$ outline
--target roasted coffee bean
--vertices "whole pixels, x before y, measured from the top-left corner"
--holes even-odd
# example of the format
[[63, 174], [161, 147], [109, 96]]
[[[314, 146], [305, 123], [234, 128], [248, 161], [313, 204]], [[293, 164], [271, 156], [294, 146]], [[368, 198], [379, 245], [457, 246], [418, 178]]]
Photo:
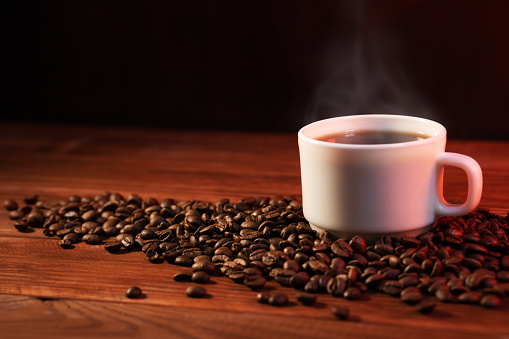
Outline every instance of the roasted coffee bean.
[[266, 249], [257, 249], [250, 253], [249, 256], [249, 260], [252, 261], [258, 261], [263, 260], [264, 255], [268, 252], [267, 251]]
[[346, 299], [351, 300], [355, 300], [360, 298], [362, 294], [361, 290], [357, 287], [353, 286], [349, 287], [343, 292], [343, 297]]
[[13, 211], [18, 209], [19, 207], [16, 201], [12, 199], [10, 199], [5, 201], [4, 202], [4, 206], [7, 211]]
[[363, 293], [369, 292], [368, 291], [368, 289], [365, 283], [361, 282], [362, 281], [358, 281], [353, 285], [356, 287]]
[[458, 297], [458, 302], [468, 304], [478, 304], [481, 298], [481, 294], [477, 292], [467, 292], [460, 294]]
[[503, 255], [499, 261], [500, 265], [500, 267], [504, 270], [505, 270], [509, 271], [509, 255], [504, 255], [504, 257]]
[[365, 281], [365, 282], [368, 287], [368, 288], [373, 289], [383, 280], [385, 279], [385, 276], [383, 274], [377, 273], [369, 276]]
[[415, 305], [423, 299], [423, 296], [420, 289], [416, 287], [407, 287], [401, 291], [400, 296], [401, 300], [406, 303], [411, 305]]
[[495, 276], [486, 276], [482, 278], [482, 287], [492, 287], [498, 284], [498, 282]]
[[337, 256], [343, 259], [347, 259], [353, 253], [353, 249], [351, 247], [345, 240], [339, 239], [332, 244], [330, 248], [333, 253]]
[[208, 283], [210, 280], [210, 275], [207, 273], [203, 271], [196, 271], [192, 274], [191, 279], [192, 281], [196, 283], [201, 284]]
[[349, 317], [349, 309], [347, 306], [343, 305], [333, 305], [331, 309], [332, 313], [339, 319], [342, 320], [347, 320]]
[[234, 272], [225, 273], [230, 279], [236, 283], [243, 283], [245, 280], [245, 273], [241, 271], [232, 271]]
[[331, 260], [330, 258], [327, 254], [322, 252], [317, 252], [319, 253], [315, 253], [315, 257], [317, 260], [322, 262], [328, 266], [330, 264]]
[[428, 314], [432, 312], [435, 308], [436, 307], [436, 303], [434, 299], [432, 298], [425, 298], [416, 304], [415, 307], [418, 312], [422, 314]]
[[26, 223], [27, 221], [28, 226], [36, 228], [42, 227], [44, 225], [45, 219], [44, 215], [42, 213], [38, 212], [31, 212], [27, 217]]
[[402, 238], [401, 236], [401, 241], [402, 245], [408, 248], [418, 248], [420, 245], [421, 243], [422, 242], [414, 237], [407, 236], [403, 236]]
[[[313, 279], [317, 279], [315, 281], [317, 282], [320, 289], [324, 291], [327, 291], [327, 285], [330, 283], [328, 282], [332, 280], [336, 277], [338, 277], [338, 274], [337, 274], [333, 276], [327, 275], [317, 275], [313, 276]], [[342, 277], [341, 279], [346, 280], [346, 277]]]
[[308, 293], [315, 293], [319, 292], [320, 288], [317, 282], [316, 281], [312, 281], [310, 280], [304, 287], [304, 291]]
[[332, 269], [339, 270], [344, 268], [345, 266], [346, 265], [344, 260], [338, 257], [336, 257], [332, 259], [329, 265], [330, 268]]
[[287, 295], [283, 293], [276, 293], [278, 294], [271, 295], [268, 301], [268, 304], [274, 306], [284, 306], [288, 304], [289, 300]]
[[366, 242], [364, 238], [358, 235], [356, 235], [350, 240], [349, 244], [353, 251], [357, 253], [365, 253], [367, 248], [367, 246]]
[[266, 283], [266, 279], [263, 277], [259, 277], [261, 278], [251, 279], [253, 280], [245, 278], [244, 281], [244, 285], [254, 290], [262, 288], [265, 284]]
[[[209, 255], [204, 254], [197, 256], [193, 258], [194, 263], [196, 263], [200, 261], [210, 261], [211, 263], [212, 257]], [[165, 246], [166, 249], [168, 249], [168, 246]], [[171, 246], [171, 244], [169, 243], [167, 244]], [[204, 264], [207, 265], [209, 264]], [[161, 245], [160, 246], [161, 248]]]
[[192, 269], [194, 272], [198, 271], [202, 271], [209, 274], [213, 273], [216, 269], [216, 265], [212, 262], [209, 260], [200, 260], [198, 261], [193, 263], [192, 265]]
[[286, 260], [283, 265], [283, 269], [286, 269], [291, 270], [297, 272], [300, 270], [300, 267], [298, 263], [294, 260]]
[[399, 282], [402, 286], [404, 288], [417, 285], [419, 281], [418, 277], [414, 275], [409, 275], [411, 276], [406, 276], [401, 278], [398, 280]]
[[66, 249], [70, 249], [74, 247], [72, 242], [70, 240], [66, 239], [63, 239], [59, 241], [59, 244], [62, 248]]
[[179, 256], [175, 258], [174, 262], [176, 265], [183, 266], [188, 266], [186, 267], [192, 266], [193, 262], [193, 259], [188, 256], [183, 255], [179, 255]]
[[332, 278], [327, 284], [327, 292], [333, 296], [336, 297], [342, 296], [347, 287], [346, 281], [339, 277], [335, 277], [337, 278]]
[[473, 270], [477, 269], [482, 267], [482, 263], [477, 260], [476, 259], [467, 257], [468, 258], [463, 258], [461, 264], [468, 268], [468, 269]]
[[440, 289], [446, 289], [448, 288], [446, 284], [446, 282], [440, 281], [436, 281], [438, 282], [431, 283], [427, 290], [429, 294], [433, 295]]
[[[166, 199], [160, 204], [153, 198], [143, 199], [135, 195], [124, 198], [118, 193], [105, 193], [92, 198], [73, 196], [66, 201], [54, 203], [39, 201], [19, 207], [15, 201], [9, 201], [4, 204], [16, 228], [27, 231], [30, 227], [42, 227], [44, 235], [56, 235], [62, 239], [59, 245], [67, 249], [80, 240], [89, 243], [108, 241], [104, 248], [112, 252], [142, 250], [151, 262], [158, 262], [161, 258], [171, 263], [192, 267], [192, 271], [210, 273], [217, 272], [229, 277], [235, 282], [242, 282], [254, 289], [263, 287], [269, 277], [283, 285], [313, 293], [324, 291], [347, 298], [351, 290], [358, 297], [368, 289], [400, 296], [403, 301], [414, 304], [427, 293], [443, 301], [458, 298], [459, 303], [470, 294], [494, 295], [502, 299], [508, 292], [504, 286], [509, 280], [509, 262], [507, 233], [507, 217], [502, 218], [483, 210], [477, 210], [464, 217], [439, 217], [431, 230], [416, 237], [404, 236], [400, 238], [382, 236], [370, 247], [361, 236], [355, 236], [349, 240], [334, 238], [330, 232], [316, 233], [303, 218], [301, 202], [282, 198], [246, 198], [235, 204], [224, 198], [215, 204], [199, 201], [180, 201]], [[116, 237], [116, 243], [108, 242], [109, 237]]]
[[37, 203], [38, 199], [38, 195], [36, 194], [30, 194], [32, 195], [25, 196], [23, 199], [23, 200], [26, 204], [33, 205]]
[[108, 252], [113, 253], [117, 252], [121, 250], [123, 245], [122, 246], [122, 242], [116, 241], [117, 242], [109, 243], [105, 244], [104, 246], [105, 248]]
[[206, 289], [201, 286], [192, 285], [194, 286], [189, 286], [186, 290], [186, 295], [191, 298], [202, 298], [206, 296], [207, 294]]
[[482, 278], [480, 275], [472, 274], [471, 273], [465, 280], [465, 285], [470, 288], [472, 289], [476, 289], [480, 287], [482, 283]]
[[397, 268], [401, 267], [401, 259], [397, 256], [392, 254], [388, 254], [380, 258], [380, 261], [385, 262], [391, 267], [396, 268]]
[[309, 277], [308, 273], [304, 272], [299, 272], [292, 276], [289, 281], [290, 286], [296, 289], [304, 288], [309, 281]]
[[289, 257], [290, 258], [294, 258], [294, 257], [296, 253], [295, 249], [293, 247], [289, 246], [288, 246], [283, 249], [283, 253]]
[[262, 292], [257, 294], [257, 299], [259, 303], [268, 304], [271, 296], [269, 293], [264, 293]]
[[372, 250], [368, 249], [367, 250], [365, 254], [366, 258], [371, 262], [376, 262], [380, 260], [382, 256]]
[[505, 289], [497, 288], [499, 286], [494, 286], [496, 287], [491, 287], [483, 288], [481, 291], [482, 295], [492, 294], [496, 295], [501, 298], [505, 297], [506, 292]]
[[448, 303], [453, 301], [454, 297], [451, 291], [447, 288], [440, 288], [435, 292], [435, 296], [437, 300], [442, 301], [440, 302]]
[[129, 287], [126, 292], [126, 296], [129, 298], [133, 299], [134, 298], [138, 298], [142, 296], [142, 291], [139, 287], [135, 286], [131, 287]]
[[393, 280], [391, 281], [386, 281], [382, 289], [383, 292], [392, 296], [398, 297], [400, 294], [403, 288], [402, 284], [398, 281]]
[[315, 295], [299, 293], [295, 295], [297, 300], [298, 301], [302, 304], [308, 306], [312, 305], [316, 303], [317, 298]]
[[450, 286], [450, 291], [455, 295], [459, 295], [465, 293], [470, 292], [470, 290], [467, 286], [461, 285]]
[[381, 244], [376, 244], [374, 247], [374, 251], [378, 254], [382, 256], [383, 256], [394, 253], [394, 249], [391, 244], [379, 243]]
[[192, 272], [188, 271], [184, 272], [180, 272], [176, 273], [173, 277], [174, 280], [178, 282], [190, 282], [192, 278]]
[[357, 280], [361, 273], [362, 272], [358, 267], [354, 266], [355, 267], [350, 267], [347, 272], [347, 279], [349, 283], [350, 284], [354, 284]]
[[415, 272], [416, 273], [420, 273], [422, 271], [422, 267], [418, 264], [416, 263], [411, 263], [404, 268], [404, 272], [407, 273]]
[[496, 273], [496, 278], [498, 281], [499, 282], [509, 282], [509, 271], [500, 271]]
[[496, 308], [501, 305], [501, 301], [500, 297], [494, 294], [487, 294], [483, 296], [482, 296], [480, 300], [480, 305], [486, 308]]
[[383, 269], [378, 272], [382, 274], [383, 274], [384, 278], [389, 280], [393, 280], [397, 279], [400, 274], [401, 274], [401, 270], [399, 269], [395, 269], [388, 267], [385, 268], [387, 269]]
[[75, 233], [69, 233], [65, 235], [64, 235], [62, 239], [62, 240], [70, 242], [71, 244], [75, 244], [76, 243], [80, 240], [79, 236]]
[[231, 248], [223, 246], [221, 246], [214, 251], [214, 255], [222, 256], [226, 256], [230, 258], [233, 256], [233, 252], [232, 252]]
[[85, 234], [84, 236], [83, 234], [82, 240], [86, 243], [92, 245], [97, 245], [102, 243], [102, 238], [99, 236], [92, 234]]
[[320, 261], [316, 260], [309, 260], [308, 262], [309, 268], [314, 274], [323, 275], [329, 268], [326, 264]]
[[468, 254], [472, 253], [473, 254], [481, 254], [485, 255], [488, 254], [488, 250], [483, 246], [478, 244], [471, 243], [467, 248], [466, 246], [465, 252]]
[[18, 221], [14, 223], [14, 227], [20, 232], [25, 232], [30, 229], [28, 223], [26, 222], [20, 221]]

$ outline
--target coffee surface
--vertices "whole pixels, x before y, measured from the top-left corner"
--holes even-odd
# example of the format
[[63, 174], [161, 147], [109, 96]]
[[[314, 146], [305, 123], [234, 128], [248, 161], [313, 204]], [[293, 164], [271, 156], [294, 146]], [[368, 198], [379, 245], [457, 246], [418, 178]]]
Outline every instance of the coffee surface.
[[316, 138], [317, 140], [334, 143], [349, 144], [364, 144], [368, 145], [373, 144], [388, 144], [415, 141], [426, 139], [430, 137], [430, 136], [420, 133], [407, 132], [387, 131], [360, 130], [358, 131], [345, 131], [329, 134]]

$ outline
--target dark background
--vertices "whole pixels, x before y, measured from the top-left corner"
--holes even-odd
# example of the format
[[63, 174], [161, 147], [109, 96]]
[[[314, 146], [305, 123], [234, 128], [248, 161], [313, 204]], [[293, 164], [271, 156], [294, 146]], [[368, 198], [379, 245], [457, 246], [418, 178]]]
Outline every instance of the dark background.
[[0, 8], [0, 109], [2, 120], [88, 124], [152, 126], [162, 128], [186, 128], [296, 132], [303, 125], [314, 120], [332, 116], [369, 113], [393, 113], [428, 117], [445, 124], [452, 138], [508, 139], [509, 83], [509, 1], [424, 0], [378, 1], [94, 1], [2, 1]]

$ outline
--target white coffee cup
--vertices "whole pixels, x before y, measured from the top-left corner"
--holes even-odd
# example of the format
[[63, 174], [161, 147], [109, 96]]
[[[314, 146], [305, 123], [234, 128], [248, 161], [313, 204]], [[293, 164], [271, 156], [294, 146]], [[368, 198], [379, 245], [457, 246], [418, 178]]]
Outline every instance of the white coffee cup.
[[[326, 230], [341, 237], [350, 237], [357, 234], [372, 239], [382, 235], [396, 236], [415, 235], [428, 230], [438, 216], [458, 216], [468, 213], [477, 207], [481, 198], [483, 180], [481, 168], [475, 160], [467, 156], [455, 153], [445, 152], [446, 138], [446, 129], [439, 123], [426, 119], [408, 116], [371, 114], [373, 115], [344, 116], [314, 122], [302, 128], [298, 133], [301, 173], [303, 209], [304, 215], [314, 229], [319, 231]], [[354, 133], [360, 131], [387, 131], [422, 134], [428, 138], [414, 141], [380, 144], [356, 144], [336, 143], [316, 140], [328, 134], [347, 131]], [[457, 205], [447, 203], [443, 197], [443, 172], [445, 164], [458, 167], [467, 173], [468, 193], [464, 203]]]

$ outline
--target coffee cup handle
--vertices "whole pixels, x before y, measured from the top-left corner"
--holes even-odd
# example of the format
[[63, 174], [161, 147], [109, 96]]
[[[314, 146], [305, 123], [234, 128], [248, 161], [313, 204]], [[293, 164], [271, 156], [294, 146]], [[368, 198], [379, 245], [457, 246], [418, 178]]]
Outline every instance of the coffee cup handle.
[[[449, 152], [445, 152], [438, 156], [436, 164], [437, 176], [437, 187], [436, 192], [437, 196], [435, 200], [435, 214], [442, 216], [460, 216], [469, 213], [477, 207], [481, 199], [483, 180], [481, 168], [475, 160], [465, 155]], [[457, 167], [465, 171], [467, 175], [468, 189], [466, 200], [463, 204], [450, 204], [446, 202], [443, 196], [443, 173], [445, 164]]]

